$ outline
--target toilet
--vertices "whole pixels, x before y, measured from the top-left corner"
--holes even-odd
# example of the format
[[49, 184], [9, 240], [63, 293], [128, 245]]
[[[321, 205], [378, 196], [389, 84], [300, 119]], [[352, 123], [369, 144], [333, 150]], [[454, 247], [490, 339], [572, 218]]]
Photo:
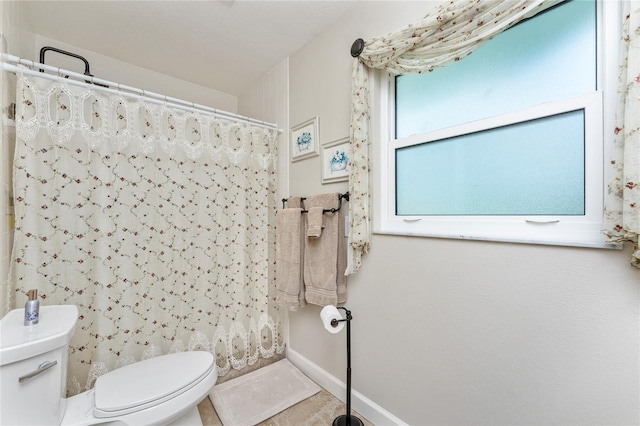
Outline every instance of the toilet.
[[24, 327], [24, 309], [17, 309], [8, 313], [0, 322], [0, 425], [92, 425], [96, 424], [121, 425], [202, 425], [196, 405], [207, 396], [217, 379], [217, 372], [213, 355], [205, 351], [190, 351], [155, 357], [120, 368], [98, 377], [93, 389], [66, 399], [68, 346], [78, 318], [78, 308], [73, 305], [41, 306], [39, 324]]

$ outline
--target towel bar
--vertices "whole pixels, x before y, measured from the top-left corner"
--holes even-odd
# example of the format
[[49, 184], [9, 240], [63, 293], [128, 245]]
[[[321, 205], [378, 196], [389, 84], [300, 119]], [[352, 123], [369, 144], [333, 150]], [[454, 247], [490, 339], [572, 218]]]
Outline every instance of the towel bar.
[[[342, 205], [342, 200], [345, 199], [349, 202], [349, 192], [346, 192], [346, 193], [338, 195], [339, 202], [339, 206], [337, 208], [325, 209], [324, 208], [323, 213], [335, 213], [340, 210], [340, 209]], [[285, 207], [285, 205], [287, 201], [287, 198], [284, 198], [281, 200], [283, 204], [283, 210]], [[308, 213], [308, 210], [304, 209], [303, 209], [301, 213]], [[302, 203], [307, 198], [303, 197], [301, 199]]]

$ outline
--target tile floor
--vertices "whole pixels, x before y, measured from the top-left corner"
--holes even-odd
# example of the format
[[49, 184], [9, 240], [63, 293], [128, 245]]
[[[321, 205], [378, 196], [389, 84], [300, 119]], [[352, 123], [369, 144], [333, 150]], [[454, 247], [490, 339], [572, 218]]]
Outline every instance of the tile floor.
[[[307, 426], [320, 426], [331, 425], [333, 421], [336, 417], [345, 413], [345, 404], [343, 403], [326, 390], [322, 389], [319, 393], [262, 422], [257, 426], [298, 426], [302, 425]], [[197, 406], [204, 426], [223, 426], [209, 398], [206, 398]], [[372, 426], [374, 425], [358, 414], [352, 413], [362, 420], [365, 426]]]

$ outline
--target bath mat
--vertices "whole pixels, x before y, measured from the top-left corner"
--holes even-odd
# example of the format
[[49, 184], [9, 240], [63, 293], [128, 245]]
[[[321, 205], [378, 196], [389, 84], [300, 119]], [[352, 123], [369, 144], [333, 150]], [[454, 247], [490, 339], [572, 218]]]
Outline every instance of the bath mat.
[[320, 391], [320, 387], [304, 375], [285, 358], [273, 364], [215, 386], [209, 395], [215, 409], [224, 426], [253, 426], [312, 396]]

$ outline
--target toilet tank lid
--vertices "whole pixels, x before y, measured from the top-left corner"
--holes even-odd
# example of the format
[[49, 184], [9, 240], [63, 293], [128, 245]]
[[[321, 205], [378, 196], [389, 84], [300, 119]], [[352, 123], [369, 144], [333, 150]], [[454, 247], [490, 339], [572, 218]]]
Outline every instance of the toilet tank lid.
[[24, 326], [24, 309], [18, 309], [10, 311], [0, 321], [0, 366], [36, 356], [69, 344], [78, 316], [78, 308], [74, 305], [48, 305], [39, 307], [39, 324]]

